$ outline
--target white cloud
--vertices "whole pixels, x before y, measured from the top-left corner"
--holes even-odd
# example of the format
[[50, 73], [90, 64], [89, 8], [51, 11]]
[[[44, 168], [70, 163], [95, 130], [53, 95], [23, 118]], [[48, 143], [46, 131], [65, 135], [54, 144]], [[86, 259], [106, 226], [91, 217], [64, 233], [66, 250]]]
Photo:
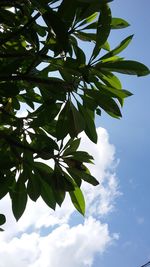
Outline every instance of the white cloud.
[[120, 193], [118, 189], [118, 180], [116, 176], [115, 171], [118, 162], [115, 158], [115, 147], [109, 143], [109, 136], [107, 132], [104, 128], [97, 128], [98, 138], [98, 143], [94, 144], [90, 141], [84, 136], [81, 148], [90, 152], [93, 156], [95, 160], [95, 165], [88, 164], [88, 168], [89, 168], [93, 176], [97, 178], [100, 183], [100, 185], [96, 187], [92, 187], [88, 184], [84, 184], [84, 189], [87, 206], [88, 213], [92, 215], [102, 216], [107, 214], [108, 212], [113, 211], [114, 207], [114, 202], [116, 198]]
[[[96, 145], [91, 142], [83, 135], [81, 149], [87, 150], [95, 159], [95, 165], [88, 166], [93, 176], [94, 176], [100, 181], [100, 185], [96, 187], [84, 183], [83, 188], [85, 195], [87, 208], [86, 217], [83, 223], [75, 226], [70, 226], [69, 222], [74, 219], [74, 208], [68, 196], [60, 209], [59, 206], [54, 212], [46, 206], [40, 198], [36, 203], [28, 201], [27, 209], [21, 219], [16, 224], [11, 212], [11, 205], [7, 197], [0, 202], [0, 212], [7, 215], [7, 222], [5, 226], [5, 232], [0, 234], [0, 240], [1, 244], [0, 249], [0, 257], [1, 255], [0, 267], [4, 267], [13, 266], [17, 267], [21, 266], [44, 267], [56, 267], [60, 265], [67, 267], [70, 266], [75, 267], [86, 266], [91, 266], [96, 253], [103, 253], [106, 249], [114, 240], [118, 239], [118, 234], [114, 233], [110, 234], [108, 229], [108, 225], [100, 222], [101, 216], [105, 215], [114, 209], [114, 204], [115, 198], [119, 195], [117, 178], [115, 172], [116, 167], [115, 152], [114, 146], [109, 143], [109, 137], [107, 131], [102, 128], [98, 128], [98, 144]], [[50, 232], [45, 236], [42, 235], [46, 232]]]
[[92, 266], [93, 260], [96, 253], [103, 253], [106, 249], [111, 243], [113, 239], [109, 233], [107, 224], [102, 224], [91, 217], [90, 217], [84, 221], [84, 225], [80, 224], [74, 227], [70, 227], [68, 224], [64, 224], [58, 227], [46, 236], [42, 237], [37, 233], [28, 234], [24, 234], [19, 238], [14, 238], [7, 243], [1, 241], [0, 254], [1, 261], [0, 263], [0, 267], [5, 267], [9, 266], [16, 267], [20, 266], [25, 267], [25, 266], [40, 267], [51, 267], [49, 266], [57, 267], [61, 266], [70, 267], [77, 267]]

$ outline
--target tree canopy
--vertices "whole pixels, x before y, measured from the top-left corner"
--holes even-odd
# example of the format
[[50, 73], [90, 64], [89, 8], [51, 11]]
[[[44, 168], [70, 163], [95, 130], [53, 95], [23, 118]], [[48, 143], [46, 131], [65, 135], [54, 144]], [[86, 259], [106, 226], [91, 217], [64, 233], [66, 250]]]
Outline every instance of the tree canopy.
[[[127, 37], [116, 47], [111, 50], [108, 39], [111, 31], [128, 27], [129, 23], [123, 19], [112, 16], [109, 1], [105, 0], [39, 0], [2, 0], [0, 4], [0, 200], [8, 193], [11, 200], [13, 213], [17, 221], [21, 217], [26, 207], [28, 198], [35, 202], [40, 196], [50, 208], [55, 209], [56, 205], [61, 206], [67, 192], [74, 206], [81, 214], [85, 214], [85, 202], [81, 188], [82, 180], [95, 186], [99, 184], [87, 168], [85, 163], [93, 163], [93, 157], [86, 151], [80, 151], [79, 147], [80, 143], [79, 133], [84, 132], [92, 142], [97, 143], [97, 136], [95, 124], [95, 116], [100, 116], [103, 111], [113, 118], [120, 118], [124, 99], [133, 94], [123, 88], [116, 73], [141, 76], [149, 74], [149, 69], [142, 63], [122, 58], [117, 55], [128, 46], [132, 39], [133, 35]], [[0, 214], [0, 225], [5, 223], [5, 215]], [[53, 169], [49, 164], [48, 160], [53, 160]], [[23, 110], [27, 111], [25, 116]]]

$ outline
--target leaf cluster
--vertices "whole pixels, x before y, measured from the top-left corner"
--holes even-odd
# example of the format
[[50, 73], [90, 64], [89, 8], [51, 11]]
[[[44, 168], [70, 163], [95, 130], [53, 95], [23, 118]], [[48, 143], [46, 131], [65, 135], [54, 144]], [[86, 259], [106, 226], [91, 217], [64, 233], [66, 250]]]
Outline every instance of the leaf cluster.
[[[62, 206], [66, 194], [69, 194], [73, 204], [80, 213], [85, 214], [85, 203], [81, 188], [82, 180], [95, 186], [99, 183], [90, 173], [84, 163], [93, 163], [93, 159], [87, 152], [79, 150], [80, 141], [79, 134], [84, 131], [91, 141], [97, 143], [97, 134], [94, 120], [96, 115], [101, 116], [102, 111], [115, 118], [120, 118], [124, 99], [133, 94], [122, 88], [121, 83], [115, 73], [120, 73], [141, 76], [149, 74], [149, 69], [141, 63], [125, 59], [117, 55], [128, 46], [133, 36], [128, 36], [116, 47], [111, 49], [108, 40], [111, 30], [122, 29], [129, 26], [128, 22], [120, 18], [113, 18], [108, 0], [65, 0], [61, 1], [55, 0], [23, 0], [8, 1], [4, 0], [0, 3], [0, 137], [0, 198], [2, 199], [6, 194], [10, 195], [14, 217], [18, 220], [24, 212], [28, 198], [34, 201], [41, 197], [50, 208], [55, 209], [56, 205]], [[88, 56], [82, 46], [86, 42], [90, 47]], [[28, 115], [20, 116], [22, 109], [25, 105]], [[1, 213], [0, 218], [0, 225], [5, 224], [5, 217]], [[53, 160], [53, 169], [49, 165], [49, 160]], [[67, 136], [69, 142], [65, 141]]]

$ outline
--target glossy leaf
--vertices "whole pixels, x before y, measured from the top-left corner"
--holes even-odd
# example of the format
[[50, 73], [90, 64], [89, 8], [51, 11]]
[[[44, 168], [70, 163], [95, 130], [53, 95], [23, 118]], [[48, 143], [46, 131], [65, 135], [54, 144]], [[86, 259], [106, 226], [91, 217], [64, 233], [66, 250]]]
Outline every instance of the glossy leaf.
[[78, 186], [77, 188], [76, 186], [75, 191], [71, 192], [69, 192], [71, 199], [72, 202], [76, 209], [83, 215], [85, 214], [85, 202], [83, 194], [80, 188]]
[[131, 25], [128, 23], [128, 22], [121, 18], [112, 18], [111, 23], [111, 28], [114, 29], [120, 29], [125, 28]]
[[119, 89], [123, 88], [122, 87], [121, 83], [117, 76], [116, 76], [112, 73], [108, 71], [99, 71], [95, 69], [94, 72], [102, 81], [104, 83], [108, 86]]
[[121, 73], [131, 75], [143, 76], [149, 74], [150, 72], [148, 68], [143, 64], [136, 61], [126, 60], [123, 61], [106, 63], [98, 63], [95, 67], [99, 70], [118, 72]]

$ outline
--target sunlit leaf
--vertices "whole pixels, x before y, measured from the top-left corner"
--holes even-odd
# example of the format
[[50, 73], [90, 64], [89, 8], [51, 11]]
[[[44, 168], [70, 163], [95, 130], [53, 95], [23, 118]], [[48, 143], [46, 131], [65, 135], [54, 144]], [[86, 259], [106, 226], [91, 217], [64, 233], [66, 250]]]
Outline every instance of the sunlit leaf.
[[101, 56], [101, 60], [104, 59], [109, 58], [121, 52], [128, 46], [131, 41], [133, 37], [133, 35], [132, 35], [130, 36], [129, 36], [122, 41], [116, 48], [112, 50], [108, 53], [106, 54], [102, 57]]
[[118, 18], [112, 18], [111, 23], [111, 28], [114, 29], [120, 29], [125, 28], [131, 25], [126, 21], [124, 19]]
[[72, 202], [76, 209], [83, 215], [85, 214], [85, 202], [83, 194], [80, 188], [78, 187], [77, 186], [73, 192], [69, 192], [71, 199]]

